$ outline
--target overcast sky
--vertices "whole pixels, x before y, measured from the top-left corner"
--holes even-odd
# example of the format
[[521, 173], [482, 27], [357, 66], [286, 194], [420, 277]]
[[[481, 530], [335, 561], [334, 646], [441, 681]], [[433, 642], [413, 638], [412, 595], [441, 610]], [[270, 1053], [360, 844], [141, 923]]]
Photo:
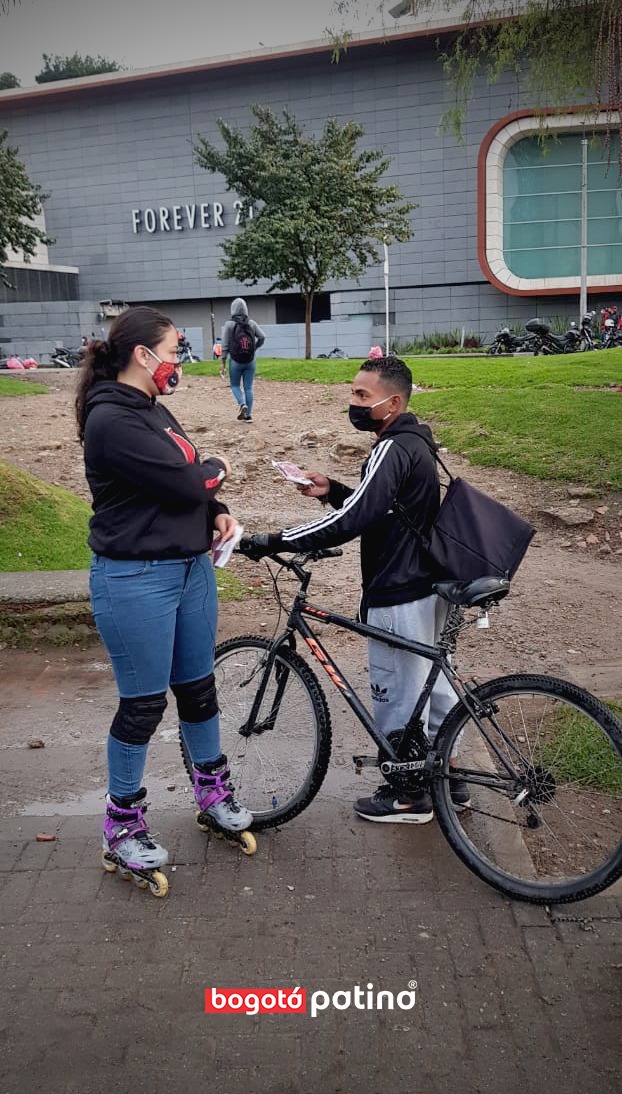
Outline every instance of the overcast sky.
[[[34, 83], [34, 76], [43, 68], [42, 54], [71, 55], [76, 52], [93, 56], [101, 55], [131, 67], [140, 68], [246, 50], [319, 38], [327, 26], [339, 26], [339, 18], [333, 14], [333, 0], [171, 0], [21, 0], [6, 13], [0, 12], [0, 72], [11, 71], [25, 87]], [[364, 32], [370, 29], [370, 13], [375, 9], [369, 0], [360, 3], [361, 13], [351, 29]]]

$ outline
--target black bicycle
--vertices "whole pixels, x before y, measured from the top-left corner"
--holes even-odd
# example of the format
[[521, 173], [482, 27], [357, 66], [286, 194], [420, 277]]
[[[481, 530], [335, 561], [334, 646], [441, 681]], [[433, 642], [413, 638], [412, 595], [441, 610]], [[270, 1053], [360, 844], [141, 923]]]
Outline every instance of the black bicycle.
[[[567, 681], [537, 674], [508, 675], [481, 683], [464, 681], [451, 661], [460, 631], [473, 622], [488, 623], [488, 612], [509, 593], [509, 581], [489, 576], [470, 582], [439, 582], [434, 589], [448, 604], [447, 618], [437, 646], [429, 646], [380, 630], [306, 601], [311, 574], [307, 562], [341, 555], [339, 548], [286, 558], [276, 553], [269, 557], [282, 568], [272, 575], [277, 601], [284, 608], [277, 580], [283, 572], [293, 573], [300, 582], [283, 631], [272, 639], [253, 635], [227, 640], [216, 649], [215, 672], [220, 708], [222, 742], [239, 796], [254, 814], [254, 831], [284, 824], [304, 811], [319, 791], [327, 771], [331, 750], [331, 718], [324, 693], [316, 674], [296, 650], [296, 635], [301, 637], [378, 747], [377, 756], [353, 756], [355, 767], [378, 766], [385, 780], [399, 791], [430, 790], [438, 823], [453, 850], [478, 877], [510, 897], [539, 904], [578, 901], [600, 892], [622, 875], [622, 726], [609, 708], [585, 690]], [[374, 719], [307, 621], [331, 625], [425, 657], [431, 662], [430, 673], [406, 727], [385, 737], [375, 728]], [[441, 672], [456, 691], [457, 702], [445, 719], [431, 746], [420, 718]], [[459, 813], [451, 803], [451, 779], [465, 779], [470, 790], [471, 806]], [[449, 765], [457, 751], [457, 766]]]

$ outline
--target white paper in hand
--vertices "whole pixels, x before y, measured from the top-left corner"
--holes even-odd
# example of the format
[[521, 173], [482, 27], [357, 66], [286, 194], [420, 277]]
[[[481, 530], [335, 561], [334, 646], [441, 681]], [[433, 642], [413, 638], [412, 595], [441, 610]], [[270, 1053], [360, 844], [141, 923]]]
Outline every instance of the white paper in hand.
[[238, 526], [234, 534], [231, 538], [221, 545], [219, 540], [215, 541], [212, 547], [212, 558], [214, 567], [224, 568], [230, 559], [235, 548], [241, 540], [244, 530], [242, 526]]
[[296, 465], [288, 461], [277, 462], [273, 460], [271, 465], [280, 472], [287, 481], [302, 485], [312, 485], [313, 481], [303, 474], [305, 473]]

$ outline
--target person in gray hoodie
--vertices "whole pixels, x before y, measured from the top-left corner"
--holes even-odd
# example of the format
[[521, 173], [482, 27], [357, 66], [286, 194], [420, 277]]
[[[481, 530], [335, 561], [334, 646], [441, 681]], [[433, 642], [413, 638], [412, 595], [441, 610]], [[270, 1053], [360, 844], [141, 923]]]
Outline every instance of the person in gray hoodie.
[[225, 323], [222, 332], [222, 361], [223, 369], [229, 361], [229, 379], [230, 387], [239, 408], [238, 420], [252, 422], [253, 387], [256, 368], [255, 353], [265, 342], [265, 332], [248, 315], [248, 308], [244, 299], [236, 297], [231, 306], [231, 319]]

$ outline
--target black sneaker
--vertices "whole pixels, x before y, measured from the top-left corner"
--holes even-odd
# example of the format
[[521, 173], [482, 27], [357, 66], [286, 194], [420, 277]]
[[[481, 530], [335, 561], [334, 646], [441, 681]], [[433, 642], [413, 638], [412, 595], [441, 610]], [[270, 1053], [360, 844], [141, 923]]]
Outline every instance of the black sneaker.
[[365, 819], [377, 822], [425, 824], [433, 820], [433, 810], [431, 797], [427, 791], [421, 791], [416, 794], [407, 794], [399, 791], [387, 784], [383, 784], [377, 790], [372, 797], [358, 799], [354, 806], [355, 813]]
[[240, 408], [239, 415], [238, 413], [237, 419], [242, 421], [247, 420], [248, 416], [248, 412], [246, 404], [242, 404]]
[[455, 810], [458, 812], [469, 807], [471, 803], [470, 793], [468, 785], [464, 779], [457, 777], [450, 779], [450, 797]]

